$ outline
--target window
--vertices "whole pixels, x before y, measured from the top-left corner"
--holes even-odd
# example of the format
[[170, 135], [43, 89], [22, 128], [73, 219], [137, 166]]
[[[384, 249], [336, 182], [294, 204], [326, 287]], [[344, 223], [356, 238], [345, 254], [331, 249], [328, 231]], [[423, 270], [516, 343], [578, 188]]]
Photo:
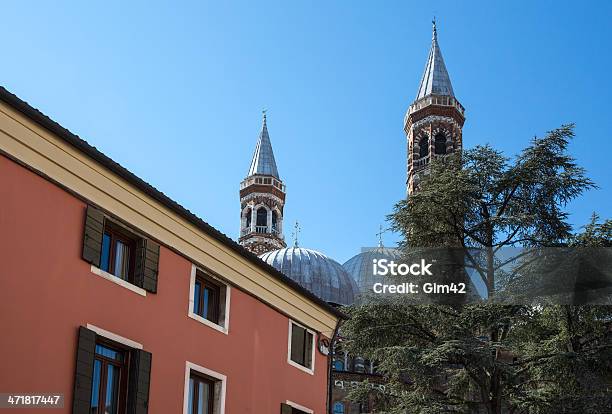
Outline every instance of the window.
[[223, 374], [211, 370], [188, 361], [187, 360], [186, 365], [182, 414], [225, 414], [225, 407], [226, 385], [227, 377]]
[[276, 211], [272, 211], [272, 228], [273, 232], [278, 232], [278, 214]]
[[419, 144], [419, 158], [423, 158], [428, 156], [429, 154], [429, 140], [427, 135], [425, 135], [420, 139]]
[[250, 208], [246, 210], [246, 228], [250, 228], [251, 226], [251, 210]]
[[95, 346], [95, 351], [93, 373], [93, 380], [91, 396], [91, 414], [118, 414], [124, 412], [126, 404], [127, 378], [127, 373], [128, 355], [124, 351], [117, 349], [105, 344], [97, 343]]
[[227, 334], [229, 329], [230, 291], [230, 286], [226, 283], [216, 277], [212, 276], [209, 272], [199, 269], [193, 264], [190, 283], [188, 316], [195, 320], [215, 329]]
[[146, 291], [156, 294], [159, 265], [160, 245], [153, 240], [137, 235], [136, 231], [126, 228], [117, 221], [107, 216], [100, 210], [88, 205], [86, 212], [83, 242], [82, 258], [91, 264], [91, 272], [140, 294], [146, 296]]
[[196, 278], [194, 293], [194, 307], [193, 312], [197, 315], [214, 323], [219, 324], [219, 312], [220, 296], [221, 290], [220, 286], [211, 279], [200, 273]]
[[132, 283], [134, 282], [135, 245], [136, 245], [135, 237], [130, 235], [125, 231], [112, 223], [107, 221], [104, 227], [104, 232], [102, 240], [102, 245], [100, 261], [100, 269]]
[[193, 371], [192, 370], [189, 381], [188, 408], [188, 414], [213, 414], [214, 406], [214, 390], [215, 380], [204, 376]]
[[341, 402], [336, 402], [333, 406], [333, 414], [344, 414], [345, 412], [345, 408], [343, 403]]
[[303, 369], [312, 374], [314, 369], [314, 345], [314, 332], [293, 322], [290, 321], [289, 328], [289, 362], [296, 367]]
[[260, 207], [257, 211], [256, 218], [256, 226], [260, 227], [261, 226], [267, 226], [267, 211], [264, 207]]
[[89, 324], [79, 327], [76, 357], [76, 364], [72, 408], [72, 414], [125, 414], [129, 412], [146, 413], [149, 399], [149, 389], [152, 357], [151, 353], [143, 350], [141, 344]]
[[446, 138], [444, 134], [442, 133], [438, 133], [435, 137], [435, 143], [434, 141], [435, 149], [435, 154], [443, 155], [446, 154]]

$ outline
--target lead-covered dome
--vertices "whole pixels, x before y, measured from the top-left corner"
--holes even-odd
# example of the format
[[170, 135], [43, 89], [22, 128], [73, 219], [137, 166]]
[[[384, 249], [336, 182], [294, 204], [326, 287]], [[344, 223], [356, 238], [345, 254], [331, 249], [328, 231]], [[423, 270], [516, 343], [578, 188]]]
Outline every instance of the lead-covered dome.
[[341, 266], [349, 273], [356, 283], [361, 293], [370, 292], [374, 283], [380, 281], [380, 277], [376, 278], [373, 273], [373, 261], [383, 259], [392, 260], [398, 262], [401, 260], [401, 253], [399, 249], [393, 248], [378, 247], [374, 248], [365, 249], [360, 253], [354, 256]]
[[260, 256], [260, 258], [323, 300], [334, 304], [349, 305], [353, 303], [358, 293], [358, 288], [354, 281], [338, 262], [315, 250], [297, 247], [291, 247], [268, 252]]

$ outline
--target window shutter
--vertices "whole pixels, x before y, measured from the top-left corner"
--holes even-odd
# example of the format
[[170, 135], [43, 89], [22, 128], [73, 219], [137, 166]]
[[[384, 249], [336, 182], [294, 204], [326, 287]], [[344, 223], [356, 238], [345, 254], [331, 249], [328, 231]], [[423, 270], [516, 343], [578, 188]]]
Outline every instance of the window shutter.
[[90, 409], [93, 375], [94, 358], [95, 350], [96, 333], [84, 327], [79, 327], [76, 363], [72, 414], [90, 414]]
[[146, 414], [148, 411], [149, 395], [150, 377], [152, 357], [151, 353], [141, 350], [133, 350], [130, 355], [127, 403], [127, 414]]
[[82, 257], [86, 261], [99, 268], [100, 265], [100, 260], [102, 245], [102, 241], [104, 229], [104, 214], [99, 210], [91, 206], [88, 206], [86, 213]]
[[287, 404], [283, 403], [281, 403], [281, 414], [292, 414], [293, 412], [293, 411], [292, 407]]
[[137, 244], [136, 251], [135, 278], [135, 284], [150, 292], [155, 293], [157, 292], [157, 286], [160, 245], [149, 239], [139, 239]]

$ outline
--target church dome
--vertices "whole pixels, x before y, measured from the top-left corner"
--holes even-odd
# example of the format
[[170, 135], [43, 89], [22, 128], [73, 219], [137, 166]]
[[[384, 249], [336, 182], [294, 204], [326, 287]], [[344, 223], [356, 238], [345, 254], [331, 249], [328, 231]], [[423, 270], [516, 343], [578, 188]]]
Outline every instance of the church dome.
[[358, 288], [354, 281], [338, 262], [317, 251], [298, 247], [291, 247], [268, 252], [260, 256], [260, 258], [323, 300], [334, 304], [349, 305], [353, 303], [358, 293]]
[[380, 276], [376, 281], [373, 272], [373, 260], [380, 260], [382, 259], [393, 260], [397, 262], [401, 260], [401, 253], [399, 249], [393, 248], [378, 247], [365, 250], [353, 257], [343, 264], [342, 266], [355, 281], [361, 293], [365, 293], [367, 291], [371, 291], [372, 287], [375, 282], [380, 281]]

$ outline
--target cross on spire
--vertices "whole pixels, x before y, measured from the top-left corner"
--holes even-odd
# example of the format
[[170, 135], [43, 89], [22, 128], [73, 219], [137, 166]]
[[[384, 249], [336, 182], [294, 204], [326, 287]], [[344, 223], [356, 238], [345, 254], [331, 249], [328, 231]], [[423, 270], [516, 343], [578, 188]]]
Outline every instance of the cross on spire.
[[378, 238], [378, 247], [380, 248], [384, 247], [382, 237], [386, 230], [384, 230], [382, 224], [379, 227], [379, 232], [377, 233], [376, 234]]
[[432, 32], [433, 38], [437, 38], [436, 20], [435, 14], [432, 20]]
[[292, 233], [292, 236], [294, 240], [294, 248], [295, 248], [299, 247], [298, 243], [298, 239], [301, 228], [298, 221], [296, 220], [294, 225], [294, 229]]

